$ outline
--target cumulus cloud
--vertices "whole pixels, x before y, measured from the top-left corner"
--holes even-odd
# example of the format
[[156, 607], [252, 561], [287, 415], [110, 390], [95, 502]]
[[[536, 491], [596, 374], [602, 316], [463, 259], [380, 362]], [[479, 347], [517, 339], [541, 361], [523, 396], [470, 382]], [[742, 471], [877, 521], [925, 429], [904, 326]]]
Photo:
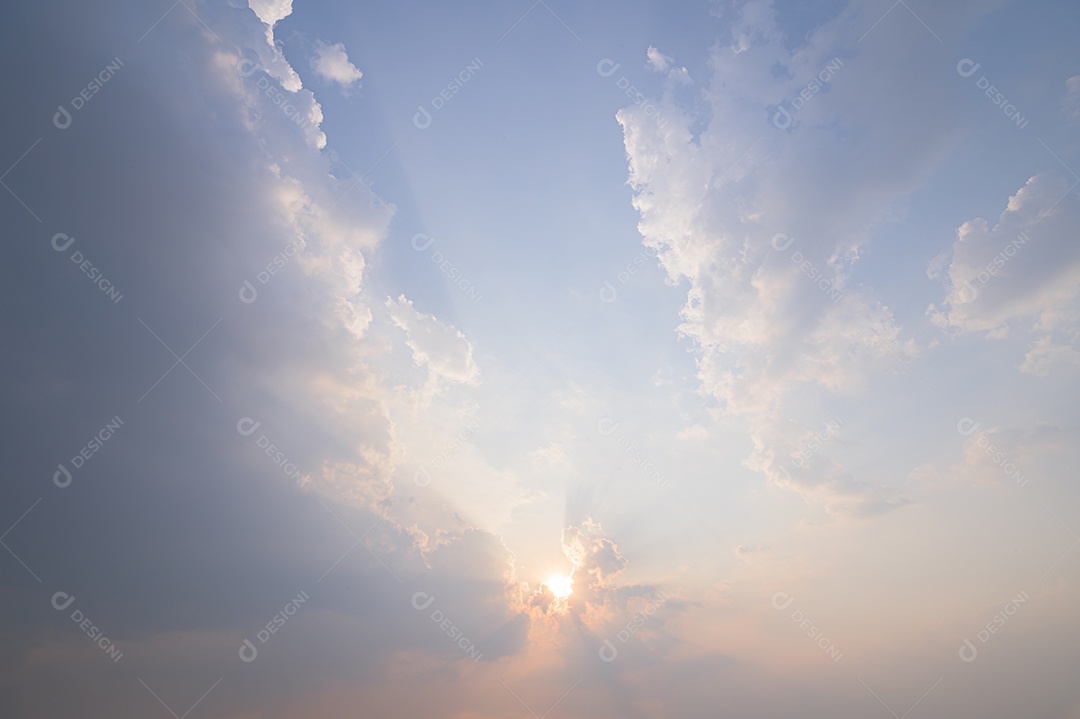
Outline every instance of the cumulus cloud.
[[581, 572], [593, 575], [601, 586], [605, 585], [617, 574], [627, 566], [627, 559], [619, 553], [618, 548], [612, 540], [603, 536], [600, 524], [589, 518], [578, 526], [568, 527], [563, 530], [562, 537], [563, 552], [573, 565], [576, 573]]
[[462, 332], [451, 326], [444, 324], [432, 315], [419, 312], [402, 294], [397, 300], [387, 299], [387, 305], [394, 323], [406, 333], [406, 343], [411, 350], [414, 363], [427, 369], [430, 382], [436, 388], [445, 380], [461, 384], [476, 384], [479, 380], [479, 370], [473, 358], [472, 347]]
[[258, 18], [272, 29], [274, 25], [281, 20], [292, 14], [292, 4], [293, 0], [248, 0], [248, 5]]
[[659, 72], [666, 72], [671, 65], [672, 61], [670, 57], [665, 55], [653, 46], [649, 46], [647, 50], [647, 57], [648, 65], [653, 69]]
[[690, 79], [688, 71], [685, 67], [680, 67], [675, 65], [673, 58], [661, 52], [653, 46], [649, 46], [646, 53], [647, 61], [647, 66], [654, 71], [666, 74], [684, 83], [689, 83]]
[[292, 14], [292, 0], [249, 0], [249, 7], [264, 24], [266, 44], [257, 44], [251, 50], [258, 54], [261, 63], [268, 73], [282, 84], [283, 89], [294, 93], [301, 90], [302, 84], [299, 76], [285, 58], [282, 49], [274, 36], [274, 28], [279, 21]]
[[1068, 358], [1070, 354], [1050, 342], [1049, 335], [1056, 332], [1074, 333], [1080, 314], [1080, 245], [1075, 240], [1076, 227], [1080, 225], [1080, 199], [1072, 190], [1069, 179], [1054, 170], [1031, 177], [1010, 199], [995, 223], [976, 217], [960, 226], [950, 254], [938, 259], [930, 266], [929, 276], [944, 279], [947, 292], [941, 308], [931, 304], [929, 314], [940, 326], [963, 332], [984, 332], [993, 337], [1005, 337], [1013, 327], [1033, 331], [1039, 339], [1027, 364], [1029, 371], [1041, 372], [1049, 362]]
[[315, 54], [311, 61], [313, 69], [322, 78], [348, 88], [359, 82], [362, 77], [363, 73], [349, 61], [346, 51], [342, 43], [328, 44], [320, 40], [315, 45]]
[[1043, 335], [1026, 354], [1020, 367], [1020, 371], [1041, 377], [1048, 377], [1057, 367], [1066, 369], [1080, 367], [1080, 351], [1072, 344], [1056, 344], [1051, 335]]
[[[791, 429], [788, 422], [795, 392], [804, 406], [855, 393], [900, 361], [909, 362], [921, 351], [904, 333], [885, 300], [871, 288], [851, 283], [873, 229], [891, 220], [895, 199], [915, 189], [960, 126], [948, 109], [933, 119], [912, 117], [887, 88], [910, 85], [909, 76], [938, 77], [935, 68], [947, 59], [926, 30], [913, 25], [867, 46], [858, 43], [871, 24], [848, 11], [821, 25], [793, 53], [787, 46], [771, 3], [754, 1], [739, 6], [728, 43], [720, 43], [709, 59], [714, 75], [703, 91], [709, 107], [686, 109], [668, 96], [659, 101], [663, 124], [635, 105], [619, 112], [644, 245], [655, 250], [671, 282], [689, 286], [679, 331], [696, 344], [701, 388], [720, 402], [720, 413], [745, 417], [755, 448], [746, 465], [840, 512], [863, 513], [859, 498], [882, 510], [905, 502], [873, 478], [852, 479], [821, 452], [811, 467], [787, 477], [780, 467], [799, 451], [799, 438], [807, 428]], [[947, 88], [945, 79], [917, 82], [911, 102], [940, 107]], [[927, 50], [908, 68], [887, 59], [892, 44], [915, 43]], [[660, 72], [673, 66], [671, 59], [651, 47], [649, 65]], [[888, 168], [868, 176], [867, 167]]]
[[[470, 342], [456, 326], [369, 288], [370, 259], [388, 235], [393, 208], [352, 187], [331, 172], [318, 103], [264, 32], [292, 10], [289, 2], [252, 2], [262, 21], [228, 3], [197, 6], [222, 43], [213, 44], [179, 11], [145, 41], [131, 76], [78, 117], [85, 152], [71, 152], [72, 132], [49, 135], [12, 176], [15, 189], [52, 224], [70, 216], [80, 239], [130, 296], [119, 307], [84, 301], [85, 277], [61, 275], [39, 222], [12, 203], [12, 234], [38, 240], [8, 244], [0, 291], [10, 307], [32, 307], [35, 314], [4, 313], [0, 326], [23, 350], [1, 353], [9, 372], [10, 437], [29, 451], [13, 455], [12, 474], [38, 480], [10, 483], [8, 524], [30, 508], [5, 542], [46, 580], [39, 585], [10, 558], [2, 588], [10, 624], [1, 665], [12, 705], [50, 715], [114, 716], [155, 702], [134, 677], [170, 702], [209, 695], [199, 708], [225, 716], [339, 716], [359, 703], [382, 715], [495, 717], [521, 714], [522, 705], [587, 717], [697, 716], [722, 693], [735, 715], [836, 715], [836, 697], [853, 697], [850, 676], [832, 671], [812, 641], [745, 578], [788, 550], [772, 540], [714, 552], [743, 575], [717, 582], [709, 567], [681, 577], [739, 591], [698, 593], [701, 604], [682, 602], [680, 591], [627, 579], [698, 555], [676, 520], [667, 546], [628, 523], [624, 512], [659, 510], [631, 500], [633, 484], [617, 485], [618, 499], [602, 506], [605, 527], [585, 512], [516, 511], [532, 497], [515, 476], [513, 462], [524, 459], [560, 478], [571, 473], [595, 430], [523, 433], [487, 458], [474, 436], [522, 427], [504, 421], [518, 402], [471, 402], [480, 375]], [[687, 292], [680, 331], [694, 343], [700, 387], [753, 441], [747, 465], [839, 514], [871, 518], [908, 502], [874, 477], [852, 476], [829, 440], [798, 466], [826, 418], [788, 416], [818, 399], [841, 404], [895, 362], [918, 354], [886, 303], [856, 275], [862, 250], [947, 132], [948, 107], [908, 132], [892, 101], [924, 108], [927, 88], [875, 56], [865, 70], [844, 59], [833, 90], [812, 96], [783, 130], [770, 119], [877, 19], [827, 26], [795, 60], [774, 68], [785, 46], [765, 3], [740, 8], [735, 36], [711, 60], [718, 67], [707, 116], [665, 104], [665, 127], [633, 108], [621, 113], [645, 242], [660, 250], [664, 269]], [[494, 529], [544, 514], [551, 553], [561, 549], [574, 568], [574, 594], [559, 608], [516, 575], [515, 558]], [[1026, 371], [1050, 374], [1074, 361], [1071, 299], [1041, 313], [1004, 314], [1036, 324]], [[124, 429], [64, 490], [51, 485], [42, 468], [71, 455], [106, 412], [123, 411], [157, 381]], [[56, 44], [59, 68], [86, 67], [112, 44], [131, 4], [118, 2]], [[1075, 446], [1075, 437], [1040, 428], [1042, 435], [987, 429], [988, 440], [1024, 468], [1041, 458], [1027, 450]], [[1002, 634], [995, 647], [1042, 672], [1075, 666], [1075, 636], [1061, 637], [1065, 652]], [[126, 652], [115, 666], [48, 598], [64, 588]], [[70, 92], [71, 76], [44, 68], [42, 77], [10, 77], [29, 107], [47, 107]], [[940, 652], [921, 643], [912, 660], [920, 672], [885, 672], [893, 694], [919, 696], [926, 655], [957, 662], [949, 626]], [[249, 665], [236, 655], [301, 588], [311, 598]], [[679, 434], [681, 454], [724, 441], [721, 428], [692, 425]], [[137, 318], [182, 351], [201, 335], [205, 340], [184, 357], [192, 372], [161, 375], [174, 360]], [[38, 113], [12, 113], [12, 137], [41, 138]], [[885, 168], [879, 181], [829, 158], [852, 156]], [[982, 472], [1002, 471], [974, 438], [967, 459]], [[37, 15], [27, 37], [63, 31], [48, 10]], [[1074, 605], [1066, 596], [1044, 622], [1055, 636]], [[900, 69], [923, 60], [900, 30]], [[796, 604], [832, 635], [830, 617], [808, 610], [809, 589]], [[696, 412], [669, 424], [650, 414], [666, 440]], [[575, 388], [561, 406], [577, 412], [586, 408]], [[970, 696], [940, 695], [961, 715]], [[897, 7], [897, 27], [924, 30]], [[423, 488], [412, 478], [418, 461], [430, 471]], [[821, 136], [834, 125], [849, 133], [843, 142]], [[830, 551], [828, 573], [852, 559]], [[949, 283], [951, 257], [944, 257], [937, 274]], [[868, 638], [898, 656], [904, 646]], [[409, 401], [415, 392], [430, 400], [418, 411]], [[778, 645], [775, 626], [792, 640]]]
[[[592, 649], [590, 662], [595, 660], [595, 651], [603, 645], [605, 637], [614, 638], [617, 632], [632, 623], [636, 640], [644, 643], [647, 652], [662, 651], [678, 641], [665, 628], [666, 621], [685, 609], [685, 603], [668, 595], [661, 586], [625, 582], [620, 580], [629, 563], [614, 540], [607, 535], [600, 523], [589, 516], [563, 529], [561, 540], [563, 552], [571, 564], [572, 594], [560, 599], [545, 585], [535, 587], [526, 582], [521, 584], [523, 606], [534, 620], [534, 626], [545, 631], [544, 635], [534, 634], [533, 639], [543, 645], [554, 640], [580, 647], [583, 637]], [[624, 632], [619, 641], [625, 642], [630, 634]], [[647, 620], [648, 627], [643, 630], [639, 629]]]
[[[124, 416], [139, 411], [109, 448], [129, 442], [143, 450], [115, 454], [127, 467], [101, 460], [82, 474], [100, 510], [43, 514], [43, 521], [61, 523], [84, 554], [65, 552], [31, 550], [57, 579], [76, 577], [89, 555], [124, 557], [125, 573], [80, 581], [79, 596], [97, 596], [96, 618], [129, 654], [153, 666], [145, 680], [164, 693], [181, 693], [171, 680], [211, 661], [224, 677], [238, 667], [237, 647], [303, 589], [311, 598], [292, 626], [306, 626], [323, 646], [326, 663], [291, 672], [295, 696], [304, 693], [310, 670], [327, 680], [370, 681], [378, 671], [364, 662], [410, 652], [457, 658], [456, 648], [429, 618], [413, 609], [399, 579], [437, 593], [440, 608], [469, 630], [491, 660], [515, 651], [525, 635], [506, 595], [513, 560], [496, 536], [471, 529], [450, 509], [403, 502], [393, 482], [404, 452], [394, 425], [415, 420], [375, 366], [394, 351], [409, 352], [393, 319], [405, 323], [414, 356], [441, 382], [471, 382], [479, 375], [462, 334], [401, 301], [392, 320], [367, 290], [367, 259], [387, 236], [393, 208], [370, 193], [347, 196], [355, 181], [334, 177], [318, 123], [322, 113], [312, 93], [280, 81], [294, 75], [251, 12], [226, 4], [198, 6], [200, 17], [221, 41], [191, 30], [178, 10], [147, 35], [133, 75], [100, 106], [108, 121], [85, 129], [101, 151], [70, 158], [52, 198], [78, 197], [100, 209], [79, 218], [79, 248], [91, 237], [109, 238], [94, 254], [128, 296], [108, 314], [49, 279], [53, 256], [26, 262], [17, 276], [5, 271], [4, 296], [24, 295], [46, 307], [69, 351], [38, 345], [25, 356], [59, 358], [24, 381], [28, 423], [57, 415], [54, 402], [70, 403], [57, 446], [42, 444], [43, 456], [68, 457], [68, 438], [100, 425], [102, 406]], [[84, 681], [101, 657], [92, 643], [74, 644], [71, 658], [48, 637], [56, 631], [35, 621], [19, 621], [11, 655], [43, 657], [23, 674], [30, 683], [77, 658]], [[93, 38], [103, 38], [128, 19], [129, 4], [95, 7]], [[193, 599], [174, 584], [197, 578], [223, 592], [192, 613]], [[113, 518], [109, 513], [139, 492], [131, 484], [149, 475], [159, 496]], [[93, 340], [116, 349], [111, 361], [87, 361], [78, 327], [93, 327]], [[44, 97], [64, 96], [68, 75], [45, 73], [35, 81]], [[63, 42], [71, 66], [84, 66], [101, 46]], [[184, 352], [192, 373], [167, 372], [165, 342]], [[125, 701], [140, 701], [118, 686], [131, 678], [122, 672], [98, 684]], [[259, 5], [264, 22], [287, 15], [288, 3]], [[354, 601], [350, 585], [399, 594]], [[19, 190], [38, 208], [50, 205], [29, 180]], [[285, 685], [260, 655], [261, 681]], [[446, 423], [445, 406], [428, 406], [424, 415]], [[59, 383], [68, 388], [42, 401], [42, 388]], [[5, 335], [23, 321], [12, 316], [2, 321]], [[281, 638], [282, 657], [301, 649]], [[108, 187], [85, 179], [109, 175]], [[100, 533], [102, 517], [117, 531]], [[48, 604], [48, 593], [25, 606]], [[45, 10], [32, 22], [51, 23]], [[346, 626], [355, 638], [341, 641]]]

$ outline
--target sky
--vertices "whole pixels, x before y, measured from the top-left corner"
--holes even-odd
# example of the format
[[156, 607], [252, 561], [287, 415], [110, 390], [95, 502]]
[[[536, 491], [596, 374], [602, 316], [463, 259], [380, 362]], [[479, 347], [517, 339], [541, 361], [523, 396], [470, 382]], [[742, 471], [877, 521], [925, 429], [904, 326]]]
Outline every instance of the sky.
[[0, 494], [0, 715], [222, 719], [381, 716], [445, 719], [951, 717], [1080, 719], [1080, 484], [1080, 48], [1080, 6], [1067, 1], [789, 0], [387, 3], [294, 0], [42, 2], [5, 5], [0, 30], [6, 89], [0, 150], [2, 486]]

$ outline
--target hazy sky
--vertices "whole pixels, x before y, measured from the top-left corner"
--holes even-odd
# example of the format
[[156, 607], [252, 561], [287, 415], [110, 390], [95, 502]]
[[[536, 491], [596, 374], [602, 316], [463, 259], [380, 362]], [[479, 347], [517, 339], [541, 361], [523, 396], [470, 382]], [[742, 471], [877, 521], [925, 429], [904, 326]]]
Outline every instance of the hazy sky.
[[1073, 2], [822, 1], [365, 3], [300, 0], [200, 0], [7, 5], [0, 28], [4, 75], [0, 356], [5, 471], [0, 504], [0, 716], [282, 719], [293, 717], [887, 719], [946, 717], [1080, 719], [1080, 484], [1080, 48], [1080, 7]]

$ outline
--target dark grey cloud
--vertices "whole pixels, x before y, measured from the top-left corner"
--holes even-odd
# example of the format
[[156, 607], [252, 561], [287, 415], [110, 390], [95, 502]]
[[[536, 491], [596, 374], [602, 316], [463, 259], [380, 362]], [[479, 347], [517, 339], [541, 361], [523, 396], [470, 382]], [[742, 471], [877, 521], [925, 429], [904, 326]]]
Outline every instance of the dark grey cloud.
[[[466, 550], [443, 546], [426, 567], [412, 536], [387, 515], [393, 502], [384, 495], [363, 506], [348, 506], [316, 491], [324, 464], [346, 463], [374, 487], [392, 490], [392, 428], [378, 393], [378, 375], [359, 358], [363, 343], [338, 318], [344, 301], [363, 314], [362, 270], [390, 219], [388, 207], [349, 178], [331, 178], [330, 161], [264, 88], [278, 85], [274, 77], [237, 60], [267, 55], [261, 25], [248, 9], [208, 5], [176, 6], [155, 26], [165, 7], [47, 3], [4, 11], [2, 55], [8, 66], [28, 69], [7, 77], [8, 108], [0, 165], [12, 166], [0, 204], [6, 231], [0, 274], [3, 455], [7, 472], [0, 521], [8, 551], [0, 559], [0, 599], [5, 615], [5, 714], [112, 716], [161, 707], [137, 679], [146, 680], [179, 713], [222, 676], [211, 715], [282, 701], [324, 679], [372, 677], [389, 654], [414, 649], [449, 655], [456, 649], [435, 623], [420, 621], [409, 602], [415, 586], [438, 592], [444, 608], [494, 658], [519, 649], [525, 627], [506, 608], [503, 554], [482, 534]], [[113, 663], [69, 616], [76, 609], [123, 652]], [[317, 385], [326, 378], [356, 390], [344, 409], [331, 407]], [[265, 645], [257, 633], [302, 592], [305, 600]], [[237, 655], [245, 637], [263, 650], [250, 665]], [[52, 605], [57, 592], [75, 599], [62, 612]], [[251, 303], [240, 296], [246, 280], [258, 294]], [[294, 100], [299, 107], [314, 108], [309, 93]], [[448, 552], [465, 553], [439, 569]]]

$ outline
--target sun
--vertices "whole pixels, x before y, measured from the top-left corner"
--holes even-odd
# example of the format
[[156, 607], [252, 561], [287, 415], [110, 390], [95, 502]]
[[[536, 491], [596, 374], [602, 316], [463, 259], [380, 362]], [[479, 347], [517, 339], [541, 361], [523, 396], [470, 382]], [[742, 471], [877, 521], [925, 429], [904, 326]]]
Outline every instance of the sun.
[[572, 576], [566, 575], [552, 574], [541, 584], [549, 589], [557, 600], [567, 599], [572, 592]]

